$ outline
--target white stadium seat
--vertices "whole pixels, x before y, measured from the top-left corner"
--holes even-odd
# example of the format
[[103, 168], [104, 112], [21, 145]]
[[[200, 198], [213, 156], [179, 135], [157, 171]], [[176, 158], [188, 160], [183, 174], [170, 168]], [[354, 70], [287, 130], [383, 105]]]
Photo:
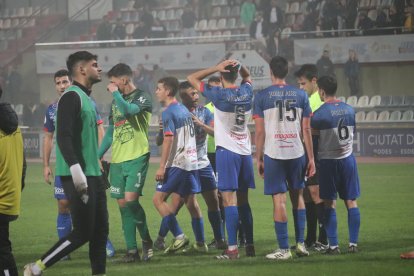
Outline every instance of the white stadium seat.
[[390, 115], [389, 111], [385, 110], [386, 111], [381, 111], [379, 115], [378, 114], [378, 118], [377, 120], [381, 122], [389, 121]]
[[377, 112], [373, 110], [371, 111], [369, 111], [365, 118], [365, 121], [371, 122], [375, 122], [377, 119]]

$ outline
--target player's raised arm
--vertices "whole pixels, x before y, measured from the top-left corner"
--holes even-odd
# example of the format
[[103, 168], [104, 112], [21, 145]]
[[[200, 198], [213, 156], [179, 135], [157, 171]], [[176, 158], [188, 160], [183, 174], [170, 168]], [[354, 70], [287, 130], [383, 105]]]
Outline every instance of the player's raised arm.
[[217, 65], [209, 68], [198, 71], [187, 76], [187, 79], [193, 87], [197, 89], [197, 90], [201, 90], [201, 84], [202, 80], [208, 76], [217, 72], [225, 72], [229, 71], [225, 69], [225, 67], [231, 64], [237, 64], [237, 61], [233, 60], [225, 60]]
[[241, 65], [240, 70], [239, 72], [243, 82], [247, 82], [251, 83], [252, 81], [250, 75], [250, 73], [247, 68], [243, 65]]

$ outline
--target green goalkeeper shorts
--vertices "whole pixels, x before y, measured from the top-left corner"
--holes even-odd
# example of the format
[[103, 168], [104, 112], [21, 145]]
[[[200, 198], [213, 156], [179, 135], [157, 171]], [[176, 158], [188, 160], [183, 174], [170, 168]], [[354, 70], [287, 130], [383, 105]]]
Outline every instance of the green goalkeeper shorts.
[[110, 190], [112, 198], [120, 199], [125, 197], [124, 192], [133, 192], [138, 193], [141, 197], [149, 165], [150, 152], [138, 158], [120, 163], [112, 163], [110, 169], [110, 181], [111, 185]]

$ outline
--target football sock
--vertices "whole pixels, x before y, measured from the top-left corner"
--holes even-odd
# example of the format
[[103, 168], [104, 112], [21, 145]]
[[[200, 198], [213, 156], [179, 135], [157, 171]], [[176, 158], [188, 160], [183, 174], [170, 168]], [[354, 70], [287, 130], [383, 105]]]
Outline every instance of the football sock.
[[42, 261], [40, 260], [38, 260], [31, 268], [31, 272], [32, 270], [33, 274], [37, 274], [39, 275], [43, 272], [42, 271], [46, 269], [46, 268]]
[[70, 213], [58, 213], [57, 220], [57, 230], [59, 239], [61, 239], [67, 236], [72, 230], [72, 224], [71, 217]]
[[359, 243], [358, 242], [358, 238], [360, 225], [360, 211], [358, 207], [354, 208], [352, 208], [348, 209], [348, 220], [349, 238], [349, 242], [355, 244]]
[[253, 244], [253, 219], [251, 209], [249, 203], [247, 203], [243, 205], [238, 207], [239, 215], [240, 219], [242, 223], [241, 227], [244, 229], [245, 233], [246, 244], [250, 244], [249, 245]]
[[176, 219], [175, 214], [171, 214], [167, 216], [162, 219], [166, 219], [169, 230], [170, 230], [174, 237], [178, 237], [178, 236], [183, 234], [183, 232], [178, 223]]
[[126, 205], [131, 211], [135, 222], [139, 232], [142, 240], [145, 241], [150, 241], [151, 239], [148, 229], [146, 219], [146, 215], [144, 210], [138, 201], [128, 201], [127, 200]]
[[326, 245], [328, 243], [327, 238], [326, 231], [324, 225], [324, 203], [322, 202], [323, 203], [316, 204], [316, 210], [319, 227], [319, 234], [318, 241], [321, 243]]
[[302, 243], [304, 242], [304, 236], [306, 221], [306, 209], [298, 209], [297, 212], [297, 232], [298, 236], [296, 238], [297, 242]]
[[276, 236], [279, 246], [280, 249], [289, 249], [288, 240], [288, 233], [287, 222], [279, 222], [275, 221], [274, 224], [276, 235]]
[[220, 211], [209, 211], [208, 214], [208, 218], [213, 230], [215, 240], [217, 241], [225, 239], [224, 238], [223, 232], [222, 221]]
[[307, 229], [306, 238], [306, 242], [308, 245], [313, 243], [316, 242], [317, 223], [317, 219], [316, 206], [313, 202], [307, 202], [305, 203], [306, 211], [306, 220], [307, 224], [306, 229]]
[[225, 218], [228, 238], [228, 244], [231, 246], [237, 246], [237, 229], [239, 218], [238, 210], [237, 206], [229, 206], [224, 208], [225, 210], [225, 214], [226, 220]]
[[337, 230], [337, 225], [336, 210], [333, 208], [326, 208], [325, 211], [325, 228], [329, 243], [330, 247], [334, 247], [338, 245]]
[[202, 216], [201, 218], [192, 218], [192, 223], [191, 221], [193, 231], [196, 241], [196, 242], [203, 243], [204, 243], [205, 239], [204, 238], [204, 224]]
[[158, 234], [159, 237], [165, 238], [169, 230], [168, 225], [168, 223], [166, 217], [164, 217], [161, 222], [160, 227]]
[[132, 250], [137, 249], [136, 236], [136, 226], [132, 213], [128, 207], [120, 207], [122, 226], [124, 237], [126, 244], [127, 250]]

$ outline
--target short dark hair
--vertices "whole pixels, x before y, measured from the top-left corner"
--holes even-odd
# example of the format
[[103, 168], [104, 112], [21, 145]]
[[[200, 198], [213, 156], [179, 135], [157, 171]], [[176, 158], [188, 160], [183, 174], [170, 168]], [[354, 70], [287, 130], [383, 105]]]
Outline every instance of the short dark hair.
[[301, 66], [300, 69], [295, 72], [295, 76], [298, 78], [304, 77], [305, 78], [310, 81], [314, 78], [318, 79], [318, 70], [315, 64], [305, 64]]
[[108, 78], [114, 77], [118, 77], [125, 76], [132, 77], [133, 73], [132, 74], [132, 70], [129, 65], [122, 63], [118, 63], [110, 69], [107, 73]]
[[98, 60], [98, 56], [91, 53], [87, 51], [80, 51], [73, 53], [68, 57], [66, 62], [67, 68], [71, 76], [74, 72], [74, 67], [81, 61], [85, 61]]
[[320, 89], [324, 90], [325, 94], [329, 96], [333, 96], [336, 94], [337, 88], [337, 79], [331, 76], [323, 76], [317, 80], [317, 84], [319, 88]]
[[62, 70], [58, 70], [54, 75], [54, 81], [56, 78], [65, 77], [63, 76], [68, 76], [71, 81], [71, 78], [68, 70], [64, 69], [60, 69]]
[[164, 85], [164, 87], [170, 90], [170, 94], [169, 96], [173, 97], [177, 94], [179, 87], [179, 82], [177, 78], [173, 77], [165, 77], [158, 80], [158, 83], [160, 83]]
[[269, 64], [270, 66], [270, 68], [274, 76], [278, 78], [283, 79], [287, 76], [288, 72], [288, 63], [286, 59], [280, 56], [276, 56], [272, 58]]
[[225, 70], [229, 71], [227, 72], [222, 72], [221, 75], [223, 78], [225, 80], [231, 83], [235, 83], [236, 79], [237, 81], [238, 74], [240, 67], [240, 65], [239, 64], [234, 66], [232, 64], [225, 66]]
[[188, 81], [184, 81], [179, 84], [179, 89], [181, 90], [185, 89], [185, 90], [190, 88], [194, 88], [193, 87]]
[[215, 82], [221, 83], [221, 81], [219, 77], [217, 76], [212, 76], [208, 79], [208, 83]]

